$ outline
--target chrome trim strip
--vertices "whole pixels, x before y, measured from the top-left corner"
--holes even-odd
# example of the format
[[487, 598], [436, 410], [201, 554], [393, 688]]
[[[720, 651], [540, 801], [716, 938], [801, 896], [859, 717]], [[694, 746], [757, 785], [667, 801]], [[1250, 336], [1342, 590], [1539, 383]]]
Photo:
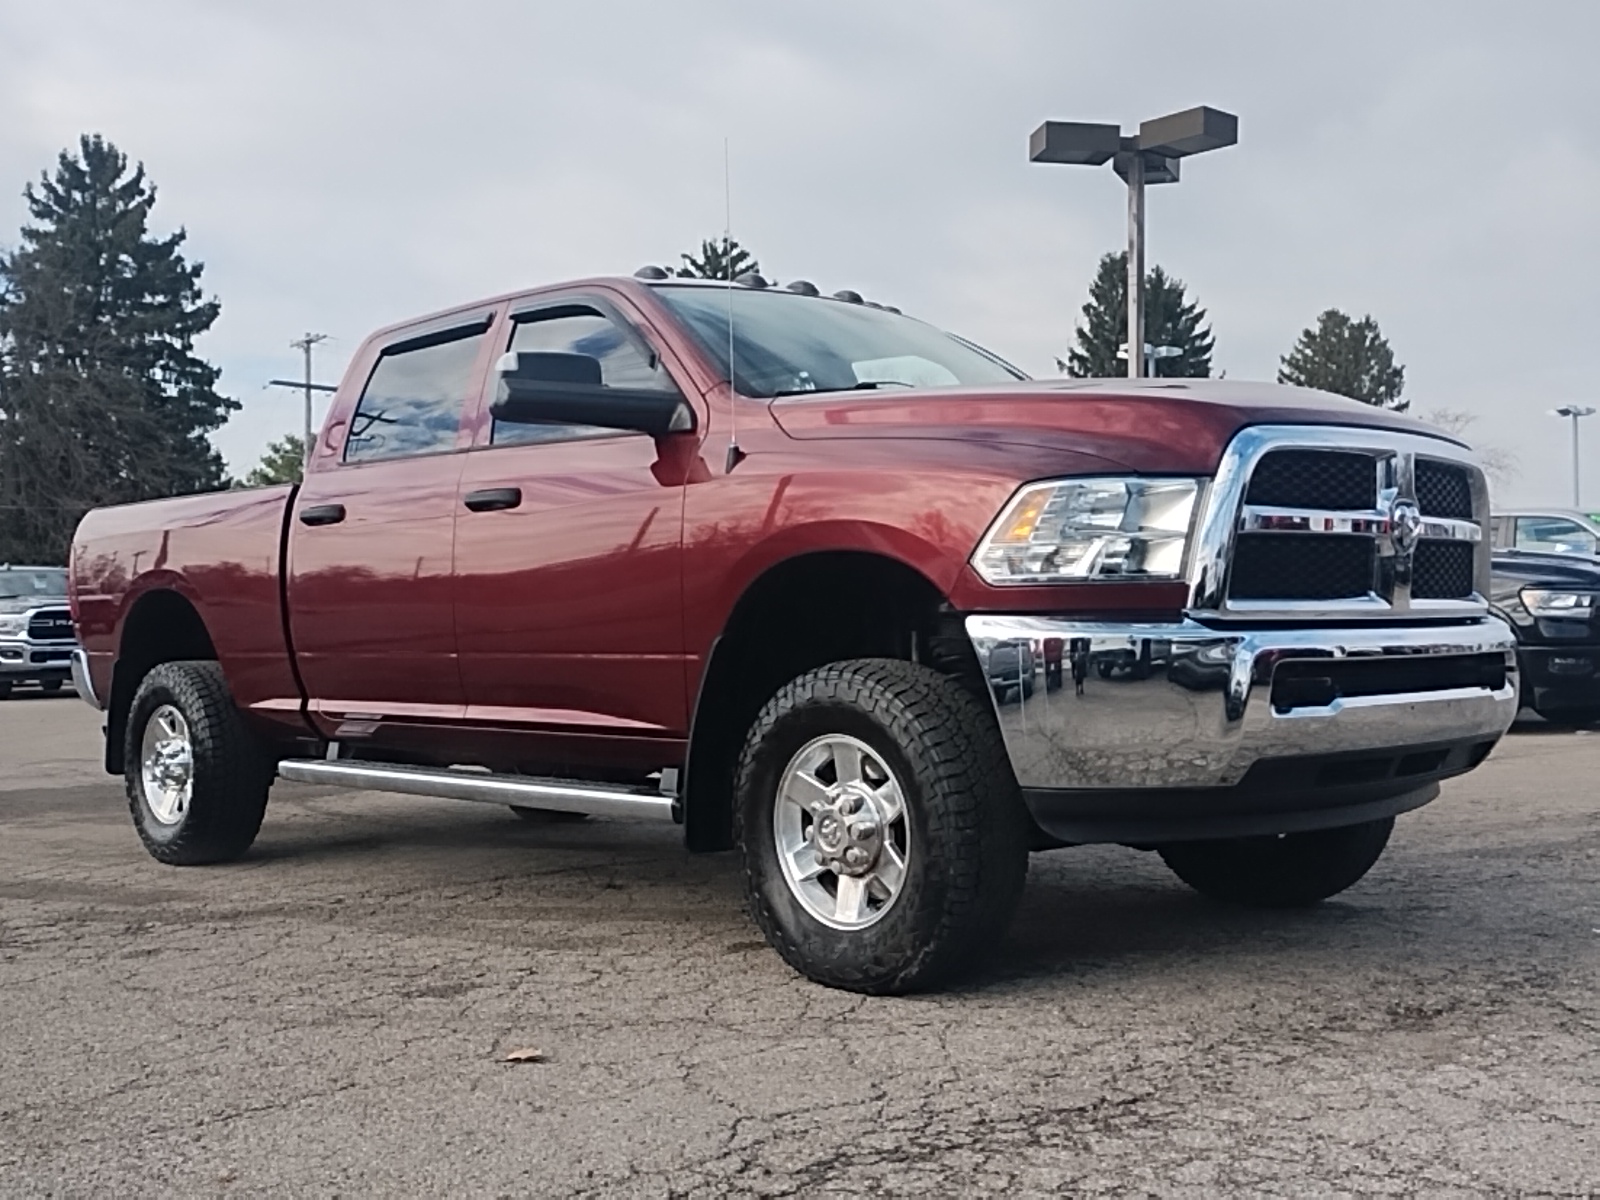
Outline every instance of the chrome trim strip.
[[[1390, 532], [1388, 514], [1380, 511], [1347, 511], [1300, 509], [1245, 505], [1241, 511], [1239, 532], [1358, 534], [1385, 536]], [[1419, 538], [1427, 540], [1454, 540], [1476, 542], [1483, 540], [1483, 531], [1475, 521], [1422, 516], [1419, 527]]]
[[87, 651], [80, 647], [75, 647], [72, 652], [70, 662], [71, 679], [74, 687], [80, 698], [97, 710], [104, 711], [105, 705], [95, 692], [90, 671]]
[[278, 776], [289, 780], [358, 789], [509, 805], [520, 805], [603, 816], [638, 817], [672, 821], [674, 798], [652, 790], [639, 790], [595, 784], [375, 763], [313, 759], [290, 759], [278, 763]]
[[[1035, 686], [1033, 697], [1023, 697], [1022, 679], [992, 681], [991, 696], [1015, 774], [1024, 789], [1114, 789], [1227, 787], [1238, 783], [1258, 759], [1370, 750], [1438, 742], [1497, 738], [1509, 727], [1516, 710], [1515, 639], [1509, 627], [1496, 618], [1442, 627], [1358, 627], [1237, 630], [1211, 628], [1189, 620], [1168, 624], [1112, 624], [1033, 616], [971, 615], [964, 620], [968, 637], [1035, 642], [1060, 639], [1063, 659], [1086, 652], [1084, 695]], [[1326, 707], [1276, 711], [1269, 700], [1273, 673], [1281, 661], [1314, 659], [1408, 659], [1503, 653], [1507, 669], [1506, 687], [1453, 689], [1342, 699]]]
[[[1488, 612], [1489, 557], [1482, 527], [1489, 514], [1487, 482], [1470, 451], [1447, 440], [1420, 434], [1355, 427], [1288, 426], [1253, 426], [1238, 433], [1224, 451], [1213, 485], [1199, 498], [1204, 506], [1191, 552], [1189, 614], [1206, 619], [1299, 619], [1312, 615], [1327, 620], [1426, 615], [1478, 619]], [[1303, 530], [1292, 523], [1286, 532], [1352, 532], [1373, 535], [1378, 541], [1379, 565], [1373, 593], [1348, 600], [1304, 601], [1229, 601], [1228, 574], [1238, 533], [1263, 531], [1262, 518], [1275, 515], [1304, 520]], [[1339, 451], [1372, 455], [1376, 476], [1378, 507], [1370, 511], [1279, 509], [1243, 504], [1252, 473], [1265, 454], [1284, 449]], [[1396, 545], [1424, 538], [1472, 541], [1475, 545], [1475, 594], [1465, 599], [1411, 601], [1408, 551]], [[1416, 513], [1414, 468], [1418, 458], [1466, 468], [1476, 520], [1470, 522]], [[1410, 529], [1403, 537], [1390, 527], [1397, 501], [1406, 510]], [[1316, 529], [1314, 523], [1332, 520], [1334, 528]], [[1381, 523], [1381, 528], [1367, 528], [1367, 522]]]

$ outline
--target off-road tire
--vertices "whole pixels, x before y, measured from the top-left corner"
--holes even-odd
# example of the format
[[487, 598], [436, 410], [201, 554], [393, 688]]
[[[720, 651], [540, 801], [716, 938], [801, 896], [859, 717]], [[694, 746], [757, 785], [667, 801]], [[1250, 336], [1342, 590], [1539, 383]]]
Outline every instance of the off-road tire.
[[[202, 865], [236, 860], [250, 848], [262, 822], [273, 774], [272, 763], [247, 727], [233, 701], [219, 664], [207, 660], [159, 664], [141, 682], [133, 699], [126, 724], [125, 767], [126, 790], [135, 827], [148, 852], [159, 861], [174, 865]], [[141, 776], [142, 742], [147, 723], [162, 704], [176, 707], [188, 724], [193, 756], [193, 790], [185, 812], [175, 825], [157, 822], [146, 800]]]
[[1205, 895], [1226, 902], [1255, 907], [1280, 908], [1309, 906], [1345, 890], [1361, 879], [1380, 858], [1394, 825], [1393, 817], [1360, 824], [1305, 833], [1173, 843], [1158, 848], [1168, 867], [1186, 884]]
[[[969, 968], [999, 941], [1020, 897], [1027, 874], [1029, 825], [993, 714], [956, 681], [926, 667], [898, 660], [862, 659], [829, 664], [792, 680], [766, 703], [748, 733], [737, 774], [735, 819], [751, 913], [769, 942], [791, 967], [820, 984], [863, 993], [896, 994], [932, 987]], [[891, 768], [900, 783], [912, 834], [902, 891], [880, 920], [864, 929], [835, 930], [810, 915], [791, 890], [778, 859], [772, 826], [780, 777], [800, 747], [827, 734], [843, 734], [864, 741]]]
[[509, 805], [510, 811], [521, 820], [528, 823], [549, 825], [579, 823], [589, 819], [589, 814], [518, 805]]

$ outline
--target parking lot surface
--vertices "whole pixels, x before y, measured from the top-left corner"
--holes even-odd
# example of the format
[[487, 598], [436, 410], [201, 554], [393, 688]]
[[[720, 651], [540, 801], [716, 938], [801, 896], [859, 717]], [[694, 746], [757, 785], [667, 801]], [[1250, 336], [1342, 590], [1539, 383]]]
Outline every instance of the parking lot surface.
[[[733, 857], [688, 857], [674, 829], [612, 821], [533, 827], [496, 808], [278, 785], [256, 848], [235, 866], [175, 870], [147, 858], [129, 824], [118, 783], [98, 771], [97, 716], [72, 699], [17, 698], [0, 706], [0, 1195], [561, 1195], [1205, 1193], [1586, 1193], [1600, 1191], [1600, 735], [1519, 731], [1477, 772], [1399, 823], [1388, 853], [1362, 885], [1311, 912], [1265, 913], [1227, 909], [1188, 892], [1153, 855], [1109, 847], [1036, 855], [1023, 907], [991, 968], [953, 991], [906, 999], [868, 999], [822, 989], [792, 975], [744, 918]], [[541, 1062], [503, 1062], [520, 1048], [538, 1048]]]

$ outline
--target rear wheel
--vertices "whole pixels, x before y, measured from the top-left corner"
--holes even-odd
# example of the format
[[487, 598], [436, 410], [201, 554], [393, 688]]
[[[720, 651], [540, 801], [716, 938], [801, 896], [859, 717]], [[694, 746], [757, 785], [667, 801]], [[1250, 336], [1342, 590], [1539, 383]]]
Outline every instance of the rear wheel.
[[140, 683], [129, 711], [125, 747], [125, 777], [130, 810], [142, 841], [153, 857], [173, 865], [195, 865], [229, 861], [242, 855], [251, 845], [262, 823], [273, 768], [236, 709], [218, 664], [214, 662], [172, 662], [155, 667]]
[[1393, 827], [1393, 817], [1356, 825], [1305, 833], [1174, 843], [1159, 847], [1162, 858], [1179, 878], [1201, 893], [1223, 901], [1257, 907], [1298, 907], [1310, 905], [1348, 889], [1366, 874], [1382, 854]]
[[1020, 895], [1027, 870], [1027, 821], [993, 717], [958, 683], [925, 667], [895, 660], [853, 660], [813, 670], [786, 685], [763, 709], [748, 736], [740, 763], [736, 809], [750, 908], [767, 939], [790, 965], [817, 982], [863, 993], [900, 993], [934, 985], [967, 967], [998, 941]]

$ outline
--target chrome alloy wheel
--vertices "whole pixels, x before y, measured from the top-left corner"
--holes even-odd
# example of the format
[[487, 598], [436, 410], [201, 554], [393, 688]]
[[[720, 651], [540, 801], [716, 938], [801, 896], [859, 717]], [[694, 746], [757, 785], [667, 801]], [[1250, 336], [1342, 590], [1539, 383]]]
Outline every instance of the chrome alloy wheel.
[[911, 848], [911, 828], [902, 788], [879, 754], [857, 738], [832, 733], [808, 742], [790, 761], [779, 779], [773, 825], [776, 849], [789, 889], [811, 915], [829, 927], [842, 930], [865, 929], [884, 917], [902, 892]]
[[162, 825], [175, 825], [185, 816], [192, 796], [194, 755], [189, 726], [182, 713], [173, 705], [162, 705], [153, 712], [144, 729], [141, 748], [141, 779], [144, 798], [153, 818]]

